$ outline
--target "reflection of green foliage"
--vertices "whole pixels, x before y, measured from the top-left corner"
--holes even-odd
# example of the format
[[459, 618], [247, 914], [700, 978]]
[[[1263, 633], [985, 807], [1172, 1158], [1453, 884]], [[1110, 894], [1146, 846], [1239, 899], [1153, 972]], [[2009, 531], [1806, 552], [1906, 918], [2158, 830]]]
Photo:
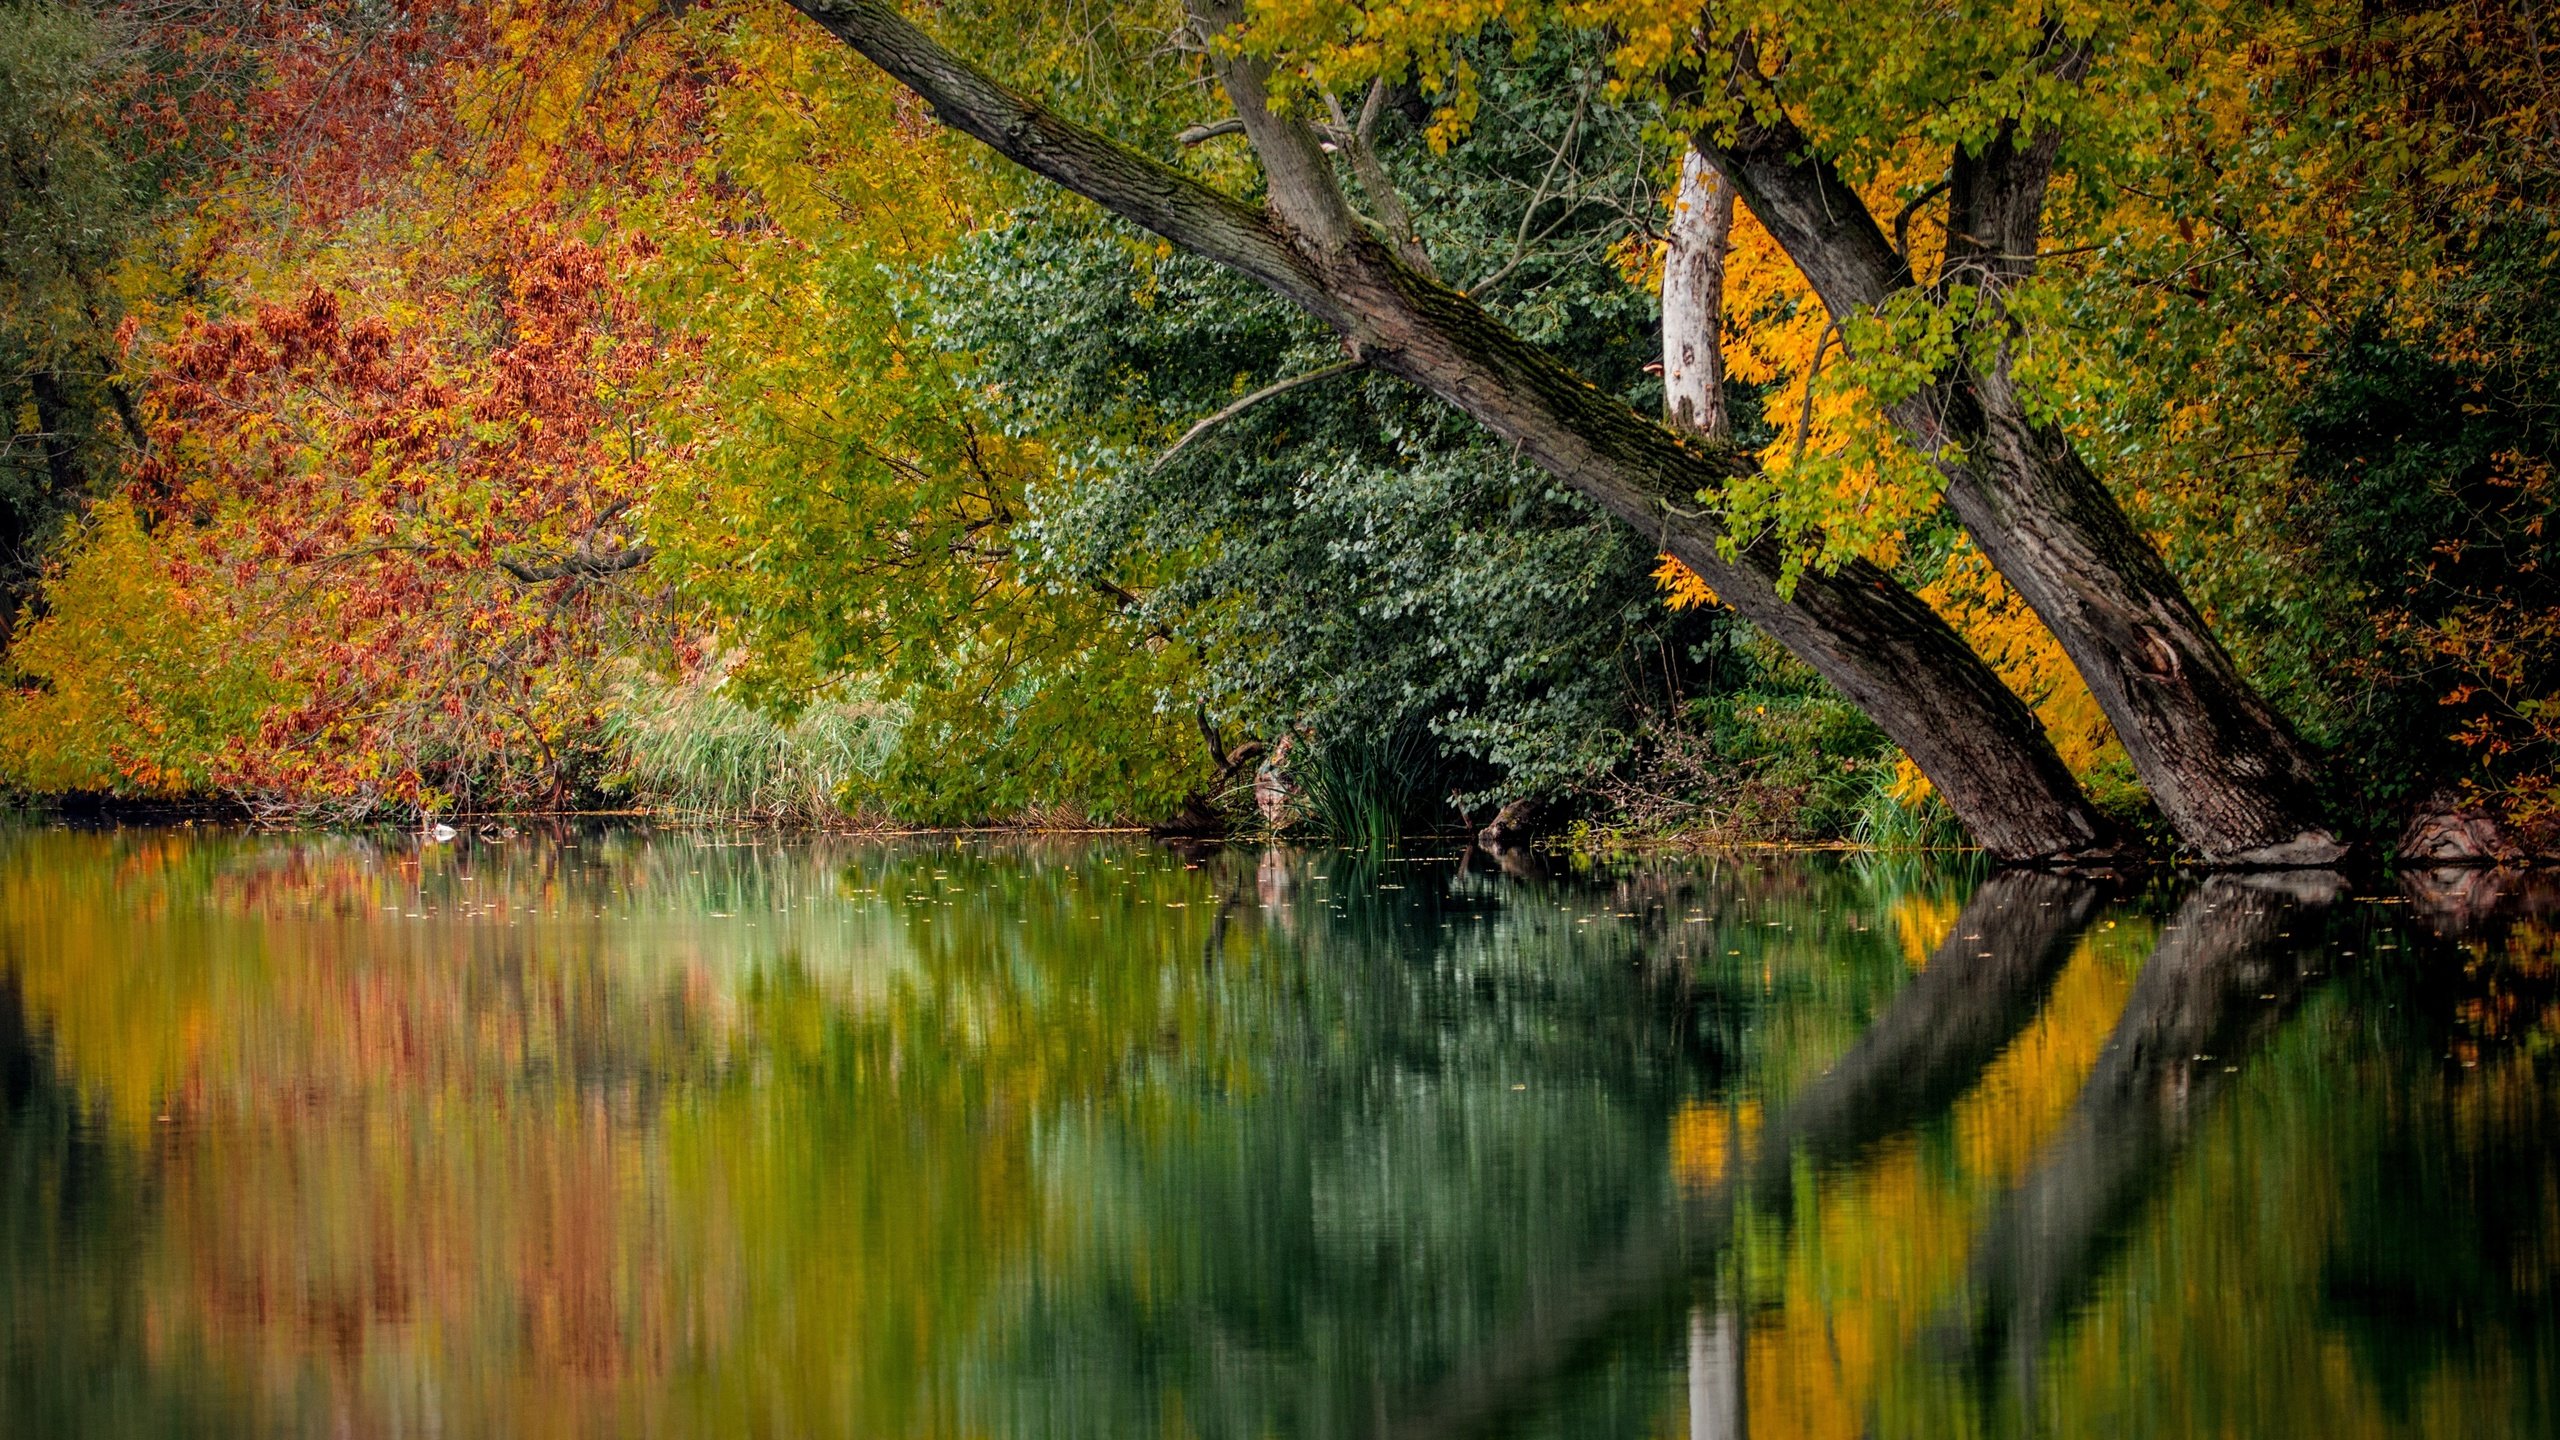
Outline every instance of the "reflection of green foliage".
[[[35, 1431], [302, 1431], [327, 1416], [523, 1433], [1354, 1434], [1564, 1295], [1591, 1260], [1666, 1222], [1705, 1153], [1682, 1135], [1704, 1115], [1781, 1115], [1889, 1012], [1977, 877], [1918, 856], [1604, 863], [1546, 876], [1391, 850], [1179, 851], [1127, 840], [816, 841], [619, 830], [420, 847], [410, 838], [0, 832], [0, 1423]], [[2048, 1358], [2033, 1416], [2046, 1433], [2362, 1434], [2390, 1428], [2393, 1403], [2437, 1429], [2532, 1434], [2533, 1376], [2550, 1376], [2551, 1112], [2523, 1045], [2448, 1068], [2478, 994], [2538, 997], [2521, 972], [2486, 961], [2423, 986], [2381, 961], [2318, 996], [2211, 1106]], [[1980, 1214], [2069, 1099], [2150, 939], [2136, 907], [2104, 922], [1992, 1079], [1912, 1132], [1798, 1175], [1786, 1203], [1757, 1206], [1734, 1259], [1764, 1354], [1847, 1340], [1881, 1435], [2021, 1429], [1900, 1325], [1953, 1299]], [[1677, 1408], [1679, 1316], [1644, 1312], [1599, 1335], [1519, 1434], [1654, 1434]]]

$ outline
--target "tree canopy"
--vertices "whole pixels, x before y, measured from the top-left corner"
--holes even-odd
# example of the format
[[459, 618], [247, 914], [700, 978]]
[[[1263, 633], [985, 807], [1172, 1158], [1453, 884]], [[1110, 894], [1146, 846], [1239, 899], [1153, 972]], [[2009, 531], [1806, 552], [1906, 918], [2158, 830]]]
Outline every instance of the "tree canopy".
[[[592, 0], [366, 6], [11, 0], [3, 109], [10, 609], [0, 766], [21, 790], [219, 797], [295, 813], [380, 814], [536, 804], [685, 803], [679, 778], [826, 749], [832, 808], [911, 823], [1031, 819], [1456, 823], [1523, 800], [1593, 824], [1801, 838], [1921, 833], [1949, 816], [2012, 859], [2101, 851], [2149, 835], [2219, 860], [2313, 861], [2452, 805], [2526, 846], [2553, 817], [2559, 615], [2538, 563], [2548, 513], [2549, 54], [2529, 14], [2457, 5], [2378, 12], [2320, 3], [1893, 10], [1823, 4], [1027, 6]], [[1671, 333], [1663, 260], [1688, 194], [1721, 195], [1710, 341], [1725, 426], [1661, 425]]]

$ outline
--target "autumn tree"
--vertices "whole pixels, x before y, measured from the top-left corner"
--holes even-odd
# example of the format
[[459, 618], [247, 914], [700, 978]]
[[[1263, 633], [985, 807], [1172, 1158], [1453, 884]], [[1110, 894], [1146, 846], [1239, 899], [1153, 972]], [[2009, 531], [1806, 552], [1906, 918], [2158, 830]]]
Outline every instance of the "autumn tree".
[[1342, 334], [1352, 357], [1450, 401], [1622, 521], [1659, 538], [1736, 609], [1769, 631], [1867, 710], [1933, 779], [1989, 850], [2013, 860], [2067, 854], [2105, 842], [2107, 831], [2026, 709], [1931, 610], [1879, 568], [1854, 559], [1832, 570], [1799, 570], [1773, 537], [1733, 544], [1713, 513], [1690, 508], [1746, 460], [1686, 445], [1659, 424], [1629, 411], [1416, 264], [1414, 237], [1386, 232], [1352, 207], [1324, 140], [1300, 115], [1273, 108], [1268, 63], [1240, 52], [1227, 34], [1243, 17], [1221, 10], [1196, 17], [1217, 73], [1260, 160], [1269, 208], [1257, 207], [1066, 120], [1008, 90], [883, 4], [855, 0], [798, 7], [929, 100], [940, 117], [1021, 164], [1277, 291]]

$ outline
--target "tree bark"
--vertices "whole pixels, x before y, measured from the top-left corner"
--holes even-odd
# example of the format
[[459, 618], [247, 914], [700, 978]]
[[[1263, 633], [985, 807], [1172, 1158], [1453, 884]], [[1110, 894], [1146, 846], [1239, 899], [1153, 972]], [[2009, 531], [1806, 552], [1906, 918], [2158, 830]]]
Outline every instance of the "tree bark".
[[[2326, 865], [2345, 852], [2323, 821], [2312, 761], [2291, 729], [2250, 687], [2164, 562], [2056, 426], [2034, 422], [2003, 368], [1986, 373], [1961, 363], [1892, 413], [1910, 443], [1940, 464], [1952, 512], [2061, 644], [2113, 725], [2156, 803], [2180, 836], [2209, 862], [2243, 865]], [[1784, 115], [1753, 111], [1727, 136], [1703, 132], [1693, 141], [1727, 177], [1839, 320], [1873, 308], [1914, 284], [1912, 270], [1856, 194]], [[2051, 126], [2024, 140], [2012, 123], [1978, 153], [1956, 152], [1951, 171], [1948, 241], [1936, 288], [1977, 285], [1986, 297], [1986, 324], [2004, 325], [1997, 298], [2032, 274], [2058, 134]], [[2056, 73], [2075, 79], [2080, 59], [2057, 49]], [[1741, 75], [1748, 54], [1729, 58]]]
[[[1718, 553], [1723, 532], [1713, 515], [1689, 508], [1749, 461], [1723, 448], [1692, 449], [1509, 331], [1472, 301], [1404, 264], [1356, 219], [1316, 138], [1298, 123], [1270, 113], [1259, 67], [1240, 57], [1211, 57], [1266, 173], [1269, 215], [1018, 97], [909, 23], [888, 0], [792, 0], [792, 4], [927, 100], [941, 120], [1027, 168], [1194, 252], [1254, 278], [1341, 334], [1352, 355], [1448, 401], [1698, 573], [1721, 598], [1819, 671], [1901, 744], [1991, 854], [2009, 862], [2065, 858], [2113, 844], [2104, 820], [2085, 799], [2032, 714], [1938, 616], [1881, 570], [1861, 562], [1800, 578], [1791, 603], [1780, 591], [1782, 548], [1771, 541], [1744, 546], [1731, 562]], [[1207, 9], [1201, 18], [1213, 33], [1234, 22], [1234, 13]]]
[[1730, 423], [1723, 392], [1726, 371], [1721, 351], [1724, 278], [1735, 200], [1734, 189], [1693, 147], [1685, 153], [1668, 233], [1661, 296], [1661, 311], [1665, 408], [1671, 426], [1720, 442], [1730, 438]]

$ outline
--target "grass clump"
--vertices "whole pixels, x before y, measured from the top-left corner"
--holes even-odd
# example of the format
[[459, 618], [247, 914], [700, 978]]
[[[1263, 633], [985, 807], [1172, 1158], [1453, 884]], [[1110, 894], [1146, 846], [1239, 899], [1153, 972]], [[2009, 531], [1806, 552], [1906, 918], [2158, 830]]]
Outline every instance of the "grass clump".
[[643, 683], [628, 688], [605, 719], [604, 738], [619, 767], [606, 788], [644, 806], [695, 817], [822, 825], [846, 819], [843, 797], [856, 783], [878, 772], [897, 737], [901, 719], [894, 706], [850, 698], [820, 699], [786, 719], [742, 703], [729, 694], [715, 671], [704, 678], [675, 684]]

